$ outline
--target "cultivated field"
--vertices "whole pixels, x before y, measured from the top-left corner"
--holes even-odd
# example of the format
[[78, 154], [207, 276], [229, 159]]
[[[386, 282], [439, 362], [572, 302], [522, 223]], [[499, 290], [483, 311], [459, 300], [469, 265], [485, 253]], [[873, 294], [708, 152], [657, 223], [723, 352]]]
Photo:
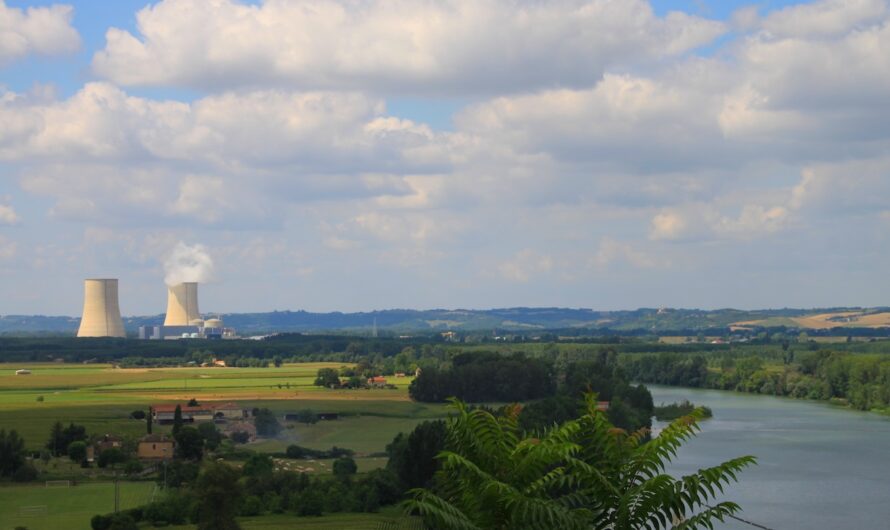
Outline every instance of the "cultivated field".
[[[253, 445], [259, 450], [281, 451], [292, 442], [318, 449], [327, 449], [334, 445], [349, 448], [363, 454], [381, 452], [398, 432], [411, 430], [420, 420], [444, 416], [444, 406], [413, 403], [406, 392], [412, 378], [388, 378], [398, 389], [333, 390], [313, 386], [317, 370], [323, 367], [340, 367], [340, 363], [310, 363], [286, 364], [279, 368], [184, 368], [122, 369], [106, 365], [36, 364], [0, 364], [0, 428], [15, 429], [24, 437], [28, 448], [40, 450], [48, 436], [50, 428], [55, 421], [72, 422], [85, 425], [89, 433], [111, 433], [135, 437], [145, 434], [145, 421], [127, 419], [133, 410], [146, 410], [150, 404], [195, 399], [199, 401], [236, 401], [245, 408], [266, 407], [281, 414], [307, 408], [320, 412], [333, 412], [341, 415], [341, 419], [312, 425], [289, 424], [278, 439], [261, 441]], [[32, 375], [14, 375], [18, 368], [28, 368]], [[164, 431], [165, 427], [154, 426], [156, 431]]]

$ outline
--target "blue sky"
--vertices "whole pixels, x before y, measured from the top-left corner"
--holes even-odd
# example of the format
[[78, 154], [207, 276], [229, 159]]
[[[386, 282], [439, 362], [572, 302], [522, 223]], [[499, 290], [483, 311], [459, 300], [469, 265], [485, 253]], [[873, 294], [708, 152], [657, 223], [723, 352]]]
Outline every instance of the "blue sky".
[[[406, 0], [257, 2], [182, 0], [154, 2], [0, 2], [0, 283], [0, 313], [78, 314], [83, 277], [120, 277], [123, 311], [130, 315], [162, 312], [165, 275], [179, 266], [200, 277], [203, 307], [211, 311], [352, 310], [398, 307], [570, 306], [599, 308], [886, 305], [890, 184], [886, 123], [890, 90], [884, 51], [890, 44], [890, 7], [886, 0], [762, 1], [457, 0], [424, 4]], [[188, 269], [190, 258], [214, 266]]]

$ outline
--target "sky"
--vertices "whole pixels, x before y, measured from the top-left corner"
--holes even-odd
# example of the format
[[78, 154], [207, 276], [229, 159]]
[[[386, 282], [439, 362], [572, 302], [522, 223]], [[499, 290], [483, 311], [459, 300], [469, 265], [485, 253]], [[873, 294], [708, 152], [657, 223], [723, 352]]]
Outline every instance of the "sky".
[[755, 308], [890, 305], [890, 36], [890, 0], [745, 1], [735, 0], [205, 0], [32, 2], [0, 0], [0, 314], [79, 315], [85, 277], [120, 278], [120, 306], [124, 315], [157, 315], [165, 310], [165, 277], [200, 280], [201, 310], [219, 312], [288, 310], [349, 311], [395, 308], [583, 307], [604, 310], [644, 307]]

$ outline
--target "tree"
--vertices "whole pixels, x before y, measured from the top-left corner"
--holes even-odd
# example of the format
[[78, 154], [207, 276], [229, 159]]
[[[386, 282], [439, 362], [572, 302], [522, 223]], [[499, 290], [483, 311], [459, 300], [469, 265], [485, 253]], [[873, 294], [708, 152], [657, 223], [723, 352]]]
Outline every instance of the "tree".
[[446, 423], [440, 419], [435, 421], [426, 421], [416, 426], [414, 430], [408, 435], [401, 433], [386, 448], [389, 458], [387, 464], [387, 469], [392, 470], [407, 488], [429, 487], [434, 474], [439, 467], [436, 457], [445, 447], [446, 433]]
[[112, 447], [104, 450], [99, 455], [97, 462], [98, 467], [103, 468], [110, 466], [113, 468], [117, 464], [123, 463], [127, 461], [127, 457], [120, 449]]
[[281, 367], [283, 363], [283, 359], [280, 355], [276, 355], [273, 359], [273, 364], [276, 368], [280, 368]]
[[317, 376], [314, 383], [315, 386], [330, 387], [335, 387], [340, 386], [339, 371], [334, 368], [322, 368], [317, 371]]
[[736, 478], [737, 473], [754, 462], [753, 457], [741, 457], [678, 479], [664, 473], [664, 469], [682, 443], [695, 434], [700, 412], [676, 420], [655, 439], [645, 443], [646, 429], [631, 433], [615, 428], [596, 406], [596, 395], [589, 394], [586, 399], [587, 409], [581, 417], [556, 426], [535, 438], [523, 438], [518, 423], [519, 405], [509, 407], [498, 417], [482, 409], [470, 410], [460, 402], [453, 402], [458, 413], [449, 420], [447, 449], [440, 454], [443, 468], [436, 477], [437, 490], [413, 489], [405, 507], [424, 516], [432, 527], [447, 529], [462, 528], [551, 528], [612, 530], [712, 528], [714, 523], [739, 510], [739, 506], [731, 502], [714, 502], [715, 495]]
[[357, 466], [355, 461], [353, 458], [343, 456], [334, 461], [332, 466], [333, 474], [337, 477], [343, 479], [356, 474], [357, 470]]
[[195, 399], [197, 398], [192, 398], [188, 401], [187, 406], [191, 407], [195, 407], [199, 406], [199, 402]]
[[45, 447], [51, 452], [53, 456], [58, 456], [65, 453], [67, 446], [65, 443], [64, 429], [60, 421], [56, 421], [51, 428], [51, 435]]
[[24, 441], [15, 430], [6, 431], [5, 429], [0, 429], [0, 476], [7, 477], [13, 476], [25, 463], [25, 458]]
[[245, 476], [252, 477], [271, 476], [274, 470], [274, 463], [270, 455], [265, 454], [253, 454], [246, 461], [242, 469], [242, 474]]
[[135, 410], [130, 413], [130, 418], [134, 419], [141, 420], [145, 418], [145, 412], [142, 410]]
[[254, 420], [257, 434], [261, 436], [275, 436], [281, 431], [281, 426], [273, 412], [267, 408], [263, 408], [256, 411]]
[[180, 430], [182, 429], [183, 425], [183, 420], [181, 406], [177, 404], [174, 411], [174, 416], [172, 429], [172, 433], [175, 437]]
[[75, 462], [83, 462], [86, 458], [87, 448], [86, 443], [80, 441], [76, 441], [71, 443], [68, 447], [68, 455], [71, 460]]
[[211, 423], [200, 423], [197, 428], [204, 441], [205, 448], [211, 451], [217, 450], [222, 440], [222, 435], [217, 428], [215, 424]]
[[238, 471], [223, 463], [214, 463], [207, 466], [199, 476], [195, 485], [195, 491], [198, 498], [198, 530], [241, 530], [235, 519], [242, 496], [242, 492], [238, 480]]
[[188, 460], [193, 460], [197, 461], [202, 459], [203, 453], [204, 439], [196, 428], [192, 427], [182, 427], [174, 436], [176, 443], [176, 449], [178, 457]]
[[310, 409], [304, 409], [296, 412], [296, 417], [298, 422], [308, 424], [314, 424], [318, 422], [318, 417], [317, 413]]

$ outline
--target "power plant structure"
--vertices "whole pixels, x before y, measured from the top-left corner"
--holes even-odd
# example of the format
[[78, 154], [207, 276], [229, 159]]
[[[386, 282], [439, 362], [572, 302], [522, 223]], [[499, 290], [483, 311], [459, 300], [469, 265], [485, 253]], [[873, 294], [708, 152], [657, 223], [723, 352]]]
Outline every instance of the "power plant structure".
[[187, 282], [174, 285], [168, 287], [168, 302], [166, 316], [163, 326], [190, 326], [201, 321], [201, 316], [198, 307], [198, 284], [195, 282]]
[[[168, 300], [167, 311], [163, 325], [140, 326], [138, 335], [140, 339], [166, 340], [173, 339], [225, 339], [238, 338], [234, 329], [224, 327], [221, 317], [203, 319], [198, 308], [198, 282], [186, 282], [168, 287]], [[127, 337], [119, 307], [118, 279], [86, 279], [83, 314], [76, 337]]]
[[87, 279], [84, 283], [84, 304], [81, 322], [76, 337], [127, 337], [121, 316], [118, 295], [118, 279]]

